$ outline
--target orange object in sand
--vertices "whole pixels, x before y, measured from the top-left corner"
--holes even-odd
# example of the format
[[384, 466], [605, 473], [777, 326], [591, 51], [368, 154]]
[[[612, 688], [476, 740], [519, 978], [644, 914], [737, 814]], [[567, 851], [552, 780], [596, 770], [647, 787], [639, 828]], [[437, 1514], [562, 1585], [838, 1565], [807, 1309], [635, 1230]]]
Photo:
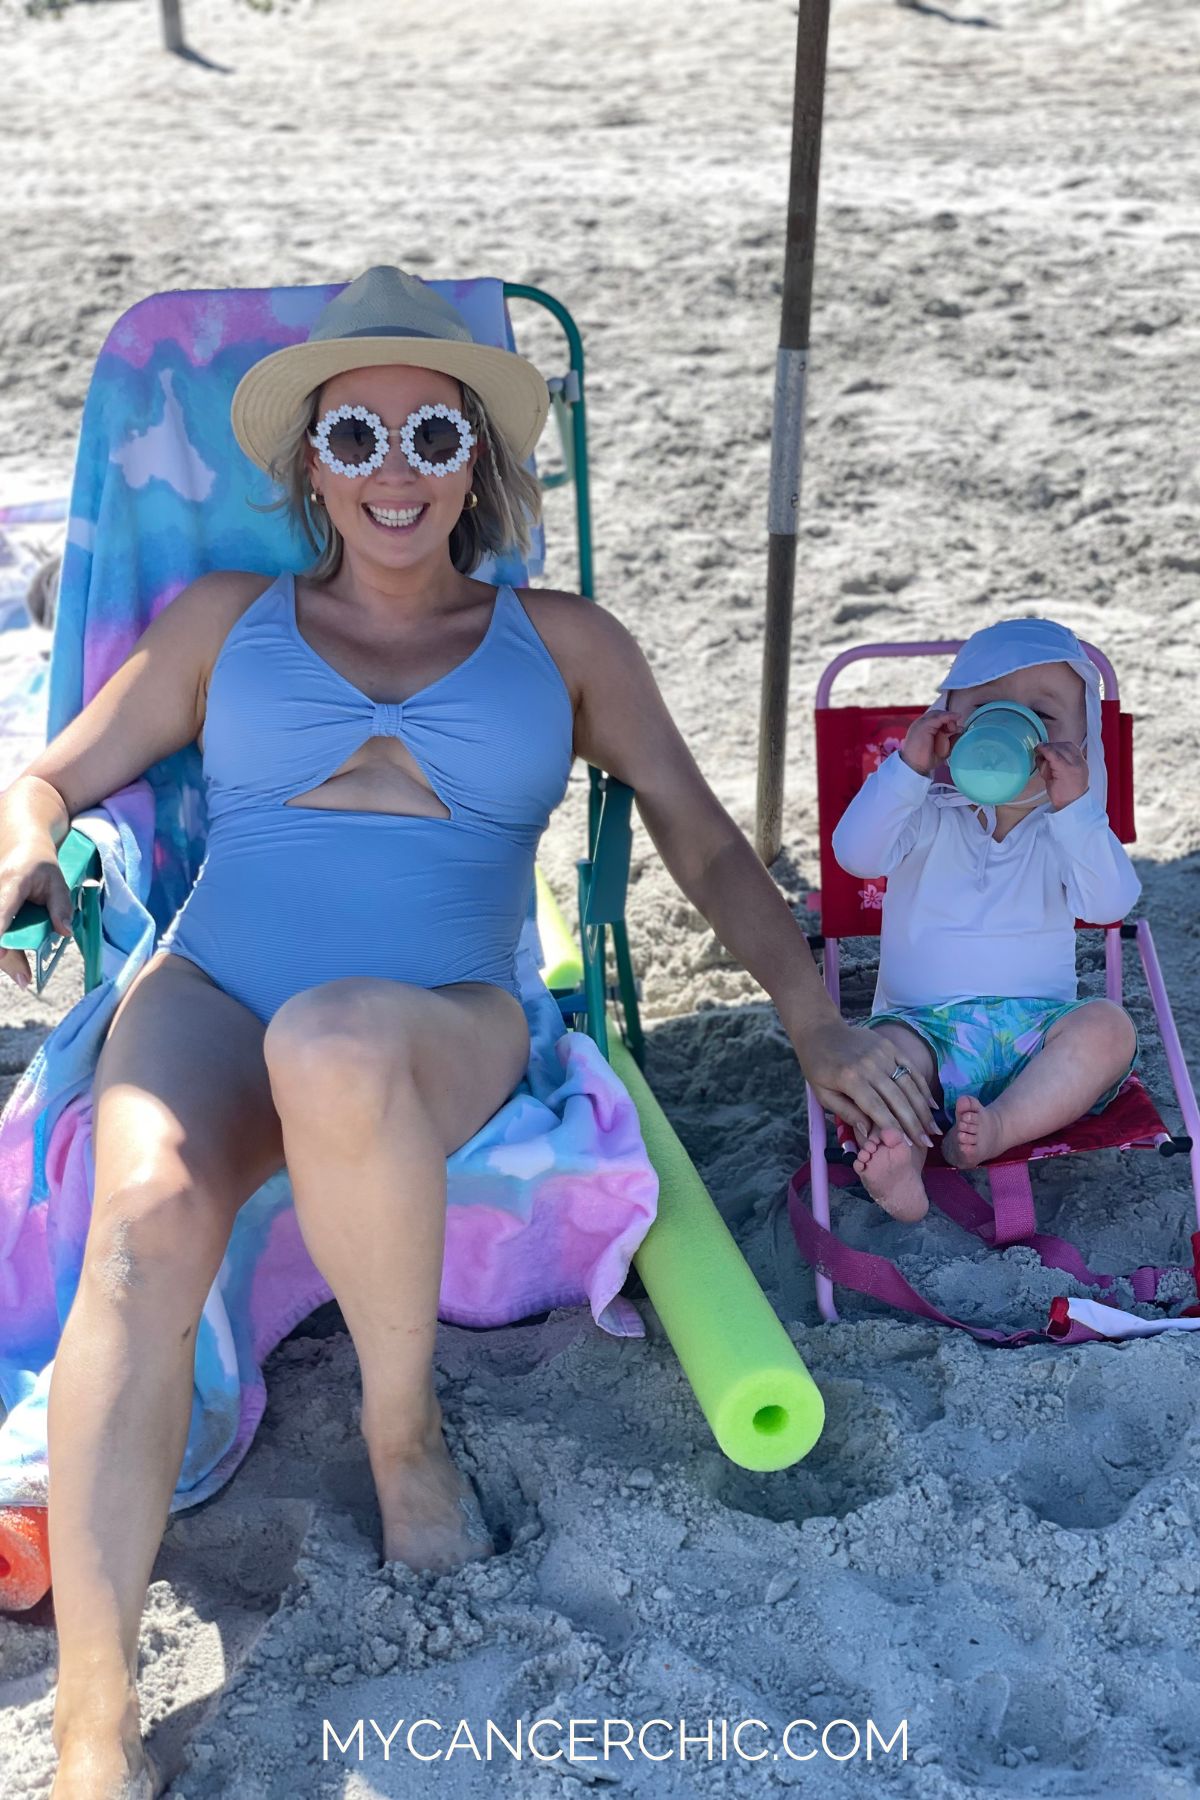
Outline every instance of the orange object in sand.
[[7, 1612], [23, 1612], [33, 1606], [44, 1596], [51, 1586], [47, 1512], [45, 1508], [29, 1506], [0, 1507], [0, 1610]]

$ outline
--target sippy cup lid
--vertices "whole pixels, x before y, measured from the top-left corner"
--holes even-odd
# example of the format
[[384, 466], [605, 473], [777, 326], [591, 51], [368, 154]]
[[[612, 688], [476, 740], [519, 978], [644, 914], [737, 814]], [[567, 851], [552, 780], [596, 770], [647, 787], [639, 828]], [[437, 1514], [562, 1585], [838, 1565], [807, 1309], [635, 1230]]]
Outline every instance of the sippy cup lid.
[[1035, 713], [1015, 702], [999, 701], [986, 703], [971, 714], [949, 757], [949, 770], [955, 786], [971, 801], [981, 805], [1003, 805], [1016, 800], [1035, 772], [1034, 748], [1049, 739], [1044, 725]]

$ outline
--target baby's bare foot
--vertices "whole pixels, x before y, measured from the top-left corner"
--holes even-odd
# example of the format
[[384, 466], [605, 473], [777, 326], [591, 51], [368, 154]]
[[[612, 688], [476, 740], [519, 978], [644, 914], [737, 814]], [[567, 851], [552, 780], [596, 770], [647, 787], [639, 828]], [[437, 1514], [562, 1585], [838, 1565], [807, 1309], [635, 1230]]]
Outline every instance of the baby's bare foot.
[[906, 1142], [901, 1132], [893, 1128], [885, 1128], [882, 1133], [874, 1132], [860, 1149], [854, 1163], [854, 1168], [869, 1195], [889, 1214], [900, 1221], [913, 1222], [923, 1217], [929, 1207], [918, 1163], [914, 1161], [914, 1151]]
[[1005, 1146], [1000, 1122], [991, 1108], [983, 1105], [977, 1097], [964, 1095], [957, 1099], [955, 1111], [955, 1124], [944, 1136], [941, 1147], [944, 1160], [958, 1168], [974, 1168], [998, 1155]]
[[454, 1464], [440, 1431], [419, 1450], [389, 1459], [376, 1472], [376, 1487], [382, 1516], [384, 1561], [400, 1560], [415, 1569], [442, 1573], [495, 1553], [473, 1486]]

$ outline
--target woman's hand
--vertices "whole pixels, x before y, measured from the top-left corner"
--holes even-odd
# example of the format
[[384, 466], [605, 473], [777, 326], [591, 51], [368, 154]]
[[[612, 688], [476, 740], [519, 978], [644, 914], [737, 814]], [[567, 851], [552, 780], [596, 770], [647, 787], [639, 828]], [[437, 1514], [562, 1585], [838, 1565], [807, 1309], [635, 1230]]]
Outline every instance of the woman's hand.
[[938, 766], [947, 759], [955, 741], [962, 733], [964, 726], [963, 717], [956, 712], [940, 709], [933, 709], [914, 721], [908, 730], [900, 750], [901, 758], [918, 774], [928, 778]]
[[874, 1031], [835, 1020], [811, 1028], [795, 1051], [803, 1071], [821, 1105], [851, 1126], [861, 1144], [874, 1129], [898, 1128], [909, 1142], [933, 1147], [931, 1133], [942, 1134], [934, 1121], [935, 1102], [923, 1077], [911, 1071], [894, 1081], [892, 1075], [901, 1062], [894, 1045]]
[[[25, 902], [37, 903], [46, 909], [56, 930], [64, 937], [70, 934], [73, 915], [72, 900], [52, 843], [48, 854], [40, 845], [23, 842], [8, 850], [0, 859], [0, 937], [7, 930]], [[6, 974], [23, 989], [29, 987], [32, 977], [26, 954], [14, 948], [0, 949], [0, 972]]]

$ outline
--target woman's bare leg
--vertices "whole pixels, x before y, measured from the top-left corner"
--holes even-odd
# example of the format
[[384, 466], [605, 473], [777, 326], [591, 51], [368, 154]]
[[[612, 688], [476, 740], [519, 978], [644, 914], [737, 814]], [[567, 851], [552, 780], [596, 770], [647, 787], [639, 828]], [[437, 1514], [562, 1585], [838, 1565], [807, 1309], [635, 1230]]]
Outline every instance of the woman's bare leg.
[[[925, 1216], [929, 1206], [921, 1175], [928, 1151], [921, 1143], [909, 1144], [899, 1130], [888, 1128], [882, 1131], [874, 1130], [862, 1139], [854, 1167], [869, 1195], [890, 1215], [904, 1222], [913, 1222]], [[905, 1026], [890, 1020], [872, 1028], [896, 1046], [897, 1060], [924, 1079], [937, 1099], [941, 1097], [934, 1058], [925, 1040]]]
[[328, 983], [295, 996], [268, 1026], [265, 1050], [298, 1217], [308, 1251], [337, 1298], [360, 1360], [363, 1388], [362, 1423], [381, 1509], [384, 1559], [445, 1570], [492, 1551], [472, 1489], [456, 1469], [445, 1446], [431, 1369], [444, 1253], [447, 1156], [469, 1139], [506, 1100], [528, 1068], [529, 1032], [521, 1004], [502, 989], [472, 982], [431, 990], [368, 978]]
[[141, 1748], [136, 1678], [139, 1627], [148, 1583], [183, 1458], [190, 1416], [197, 1323], [220, 1264], [237, 1209], [282, 1163], [282, 1142], [262, 1055], [263, 1026], [181, 957], [157, 956], [136, 978], [109, 1028], [94, 1081], [94, 1203], [79, 1288], [62, 1333], [49, 1393], [49, 1538], [60, 1665], [53, 1732], [60, 1755], [51, 1800], [149, 1800], [153, 1788]]
[[947, 1161], [962, 1168], [976, 1167], [1015, 1145], [1029, 1142], [1077, 1121], [1124, 1074], [1135, 1051], [1136, 1035], [1132, 1021], [1121, 1007], [1107, 1000], [1095, 1000], [1060, 1018], [1047, 1032], [1044, 1045], [1005, 1091], [987, 1107], [976, 1098], [964, 1096], [957, 1101], [955, 1126], [946, 1134], [942, 1150]]

